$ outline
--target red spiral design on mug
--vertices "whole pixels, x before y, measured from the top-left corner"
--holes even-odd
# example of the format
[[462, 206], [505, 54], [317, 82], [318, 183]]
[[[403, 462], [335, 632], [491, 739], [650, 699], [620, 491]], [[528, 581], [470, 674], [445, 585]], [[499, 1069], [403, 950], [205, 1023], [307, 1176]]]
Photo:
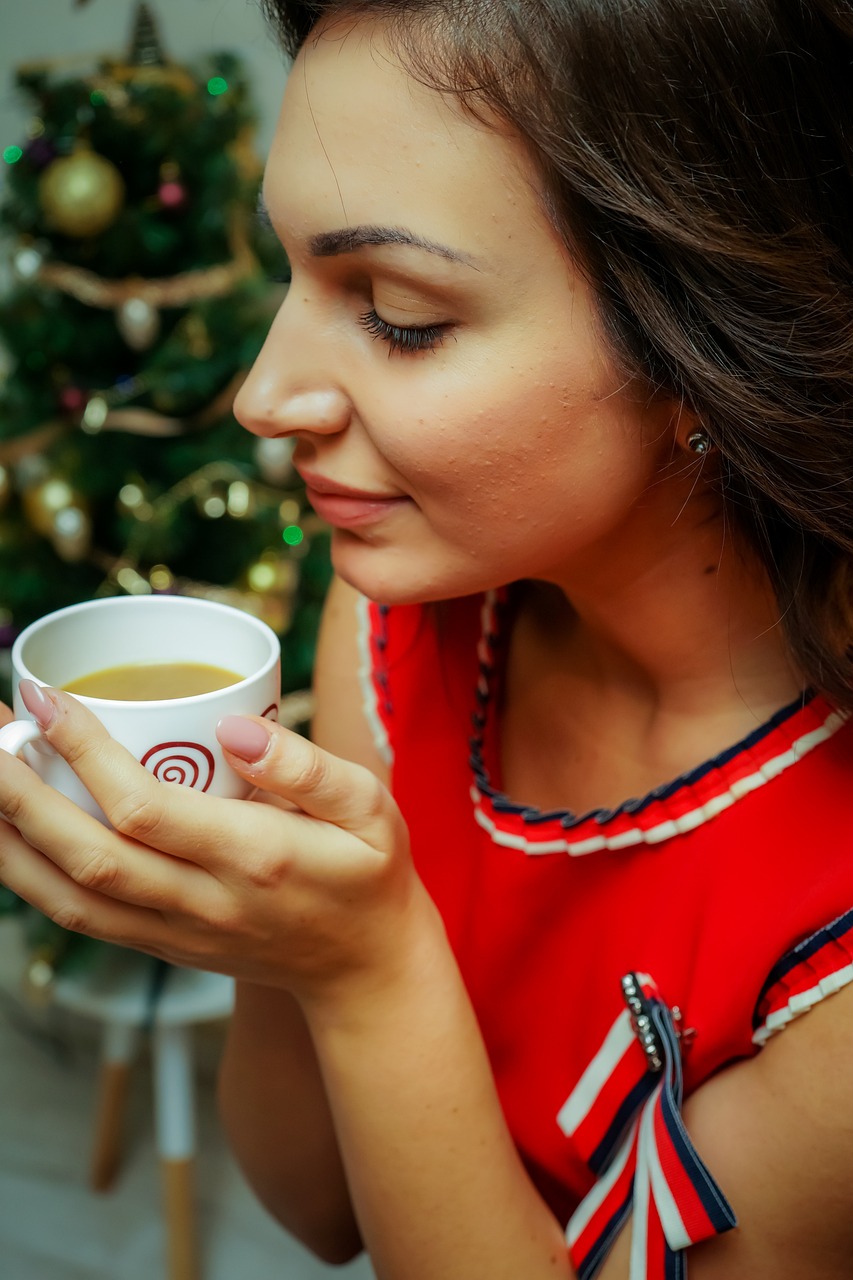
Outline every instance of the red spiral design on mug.
[[141, 763], [160, 781], [176, 783], [206, 792], [213, 780], [215, 769], [214, 757], [210, 750], [201, 744], [190, 742], [165, 742], [152, 747], [142, 758]]
[[269, 705], [261, 714], [261, 717], [270, 719], [277, 722], [278, 716], [279, 706], [277, 702]]

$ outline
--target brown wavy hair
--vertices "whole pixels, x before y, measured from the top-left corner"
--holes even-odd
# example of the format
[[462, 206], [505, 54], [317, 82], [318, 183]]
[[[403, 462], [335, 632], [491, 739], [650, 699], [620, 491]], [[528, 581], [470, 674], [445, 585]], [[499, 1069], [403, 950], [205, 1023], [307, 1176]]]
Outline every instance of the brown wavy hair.
[[814, 0], [485, 0], [260, 0], [286, 51], [294, 55], [320, 17], [381, 15], [406, 66], [421, 82], [456, 97], [480, 118], [499, 117], [525, 141], [540, 168], [547, 211], [586, 272], [596, 294], [604, 333], [621, 365], [696, 411], [719, 451], [721, 490], [730, 524], [758, 551], [773, 583], [790, 649], [807, 678], [840, 706], [853, 709], [853, 26], [853, 4]]

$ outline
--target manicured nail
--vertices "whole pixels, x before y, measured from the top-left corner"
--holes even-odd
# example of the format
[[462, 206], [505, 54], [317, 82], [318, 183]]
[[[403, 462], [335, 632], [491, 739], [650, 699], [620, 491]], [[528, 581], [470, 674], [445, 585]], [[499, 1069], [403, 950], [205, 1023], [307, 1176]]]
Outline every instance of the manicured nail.
[[54, 718], [56, 710], [55, 704], [43, 688], [27, 678], [20, 682], [19, 690], [22, 700], [27, 709], [41, 728], [45, 729], [50, 725]]
[[258, 762], [267, 751], [270, 743], [270, 736], [267, 730], [255, 722], [240, 716], [230, 715], [222, 718], [218, 723], [216, 729], [217, 738], [222, 746], [231, 753], [250, 763]]

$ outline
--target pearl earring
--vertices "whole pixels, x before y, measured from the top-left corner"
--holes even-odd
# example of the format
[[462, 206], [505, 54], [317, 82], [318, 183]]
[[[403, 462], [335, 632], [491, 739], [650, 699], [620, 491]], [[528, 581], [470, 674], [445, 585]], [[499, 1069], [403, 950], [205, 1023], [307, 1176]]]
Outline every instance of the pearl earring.
[[686, 443], [688, 449], [698, 455], [706, 455], [713, 447], [712, 441], [708, 435], [704, 430], [697, 430], [688, 437]]

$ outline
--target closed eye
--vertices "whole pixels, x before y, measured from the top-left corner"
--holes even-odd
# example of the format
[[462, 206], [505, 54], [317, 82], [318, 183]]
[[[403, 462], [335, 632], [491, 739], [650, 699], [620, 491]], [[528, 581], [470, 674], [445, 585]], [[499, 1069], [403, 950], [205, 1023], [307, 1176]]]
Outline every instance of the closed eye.
[[390, 356], [394, 351], [406, 354], [435, 349], [442, 344], [446, 332], [449, 326], [438, 324], [419, 326], [398, 326], [385, 321], [379, 316], [375, 310], [371, 309], [359, 317], [359, 324], [373, 336], [388, 344]]

